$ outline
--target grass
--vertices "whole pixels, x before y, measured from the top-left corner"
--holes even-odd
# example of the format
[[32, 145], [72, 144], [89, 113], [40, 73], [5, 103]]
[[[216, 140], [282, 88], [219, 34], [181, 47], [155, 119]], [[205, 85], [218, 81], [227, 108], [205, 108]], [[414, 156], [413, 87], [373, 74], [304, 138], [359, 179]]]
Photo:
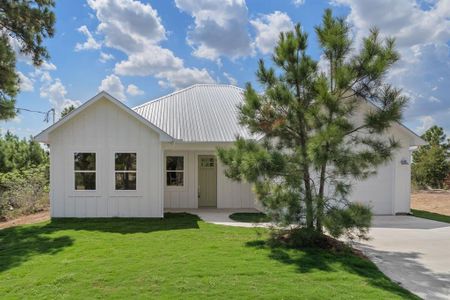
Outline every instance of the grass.
[[426, 211], [421, 210], [411, 209], [412, 212], [414, 216], [427, 219], [434, 220], [436, 221], [450, 223], [450, 216], [440, 214]]
[[0, 230], [0, 294], [2, 299], [52, 299], [57, 298], [80, 299], [110, 298], [115, 299], [137, 298], [192, 299], [361, 299], [414, 299], [415, 297], [388, 279], [369, 261], [348, 253], [334, 254], [315, 249], [301, 251], [292, 249], [267, 247], [264, 241], [268, 234], [265, 229], [230, 227], [208, 224], [191, 215], [185, 214], [168, 214], [165, 219], [58, 219], [38, 224], [21, 226]]
[[268, 216], [266, 214], [262, 213], [234, 213], [229, 216], [229, 218], [235, 221], [241, 222], [254, 223], [269, 222], [270, 220]]

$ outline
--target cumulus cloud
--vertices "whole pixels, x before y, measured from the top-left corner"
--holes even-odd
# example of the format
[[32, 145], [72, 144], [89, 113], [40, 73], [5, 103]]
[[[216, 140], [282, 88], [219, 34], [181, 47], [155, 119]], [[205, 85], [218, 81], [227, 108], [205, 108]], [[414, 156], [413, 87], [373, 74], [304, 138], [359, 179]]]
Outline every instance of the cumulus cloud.
[[23, 92], [30, 92], [34, 90], [34, 81], [35, 80], [31, 79], [22, 73], [23, 72], [18, 71], [17, 73], [18, 73], [20, 84], [20, 90]]
[[377, 26], [383, 36], [392, 36], [396, 38], [397, 47], [401, 55], [401, 60], [397, 63], [389, 74], [387, 79], [396, 86], [401, 87], [410, 98], [409, 107], [405, 114], [406, 124], [420, 130], [423, 126], [424, 121], [433, 118], [435, 122], [449, 130], [450, 128], [448, 89], [450, 85], [450, 18], [450, 2], [446, 0], [419, 2], [415, 0], [398, 0], [387, 3], [383, 0], [362, 1], [352, 0], [334, 0], [334, 4], [350, 6], [350, 13], [347, 18], [353, 27], [356, 41], [360, 41], [362, 36], [367, 35], [371, 26]]
[[[115, 74], [125, 76], [153, 76], [162, 80], [159, 81], [169, 86], [176, 88], [182, 88], [187, 84], [203, 82], [214, 82], [206, 69], [189, 68], [185, 66], [183, 60], [175, 55], [171, 50], [161, 47], [160, 43], [166, 39], [166, 32], [163, 26], [156, 10], [152, 8], [150, 4], [144, 4], [138, 1], [130, 0], [89, 0], [87, 4], [96, 12], [96, 16], [100, 23], [97, 28], [98, 32], [104, 35], [104, 42], [106, 46], [122, 51], [127, 55], [127, 58], [117, 63], [114, 68]], [[180, 78], [183, 74], [189, 75], [191, 78]]]
[[223, 72], [223, 74], [228, 81], [229, 84], [233, 85], [237, 85], [237, 80], [229, 74], [225, 72]]
[[244, 0], [217, 1], [215, 0], [175, 0], [176, 6], [181, 10], [191, 15], [194, 19], [194, 26], [188, 33], [187, 41], [193, 47], [195, 56], [212, 60], [218, 60], [222, 55], [233, 59], [251, 54], [253, 50], [250, 36], [248, 32], [248, 10]]
[[59, 78], [47, 82], [41, 86], [40, 91], [40, 96], [43, 98], [47, 98], [52, 106], [55, 110], [58, 116], [64, 107], [72, 105], [78, 106], [82, 103], [80, 101], [71, 99], [67, 97], [67, 91], [65, 87]]
[[431, 116], [423, 116], [419, 118], [420, 124], [421, 125], [417, 127], [416, 130], [419, 134], [423, 134], [423, 133], [434, 125], [435, 125], [435, 121], [433, 117]]
[[292, 0], [292, 2], [294, 5], [294, 6], [298, 7], [303, 5], [305, 4], [305, 0]]
[[125, 92], [125, 88], [121, 81], [119, 77], [113, 74], [111, 74], [102, 80], [100, 85], [98, 89], [100, 91], [105, 91], [107, 92], [119, 100], [124, 101], [126, 100]]
[[262, 15], [256, 19], [249, 21], [256, 30], [255, 44], [259, 51], [264, 54], [271, 53], [278, 40], [280, 32], [288, 31], [293, 29], [294, 25], [290, 18], [285, 12], [276, 11], [272, 14]]
[[140, 89], [135, 85], [133, 84], [131, 84], [127, 86], [127, 93], [132, 96], [143, 95], [144, 93], [145, 92]]
[[100, 52], [100, 56], [99, 61], [103, 63], [105, 63], [110, 60], [114, 59], [114, 56], [111, 54], [103, 52]]
[[81, 33], [86, 37], [86, 41], [83, 43], [77, 43], [75, 46], [75, 51], [90, 50], [100, 49], [101, 48], [101, 44], [95, 40], [91, 33], [85, 24], [77, 29]]

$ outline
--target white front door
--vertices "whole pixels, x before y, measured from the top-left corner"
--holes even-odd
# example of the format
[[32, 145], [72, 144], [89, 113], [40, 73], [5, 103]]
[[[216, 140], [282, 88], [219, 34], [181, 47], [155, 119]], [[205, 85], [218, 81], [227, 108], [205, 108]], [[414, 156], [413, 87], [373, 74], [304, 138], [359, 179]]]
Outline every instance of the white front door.
[[198, 158], [198, 207], [217, 207], [217, 161], [215, 156], [211, 155], [199, 155]]

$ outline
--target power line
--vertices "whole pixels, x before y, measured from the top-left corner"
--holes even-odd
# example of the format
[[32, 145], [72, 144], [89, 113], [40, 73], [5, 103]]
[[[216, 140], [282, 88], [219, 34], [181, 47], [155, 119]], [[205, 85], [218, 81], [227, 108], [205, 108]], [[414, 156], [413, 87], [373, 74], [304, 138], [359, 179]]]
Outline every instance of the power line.
[[[23, 108], [16, 107], [15, 109], [17, 113], [20, 113], [20, 111], [24, 111], [34, 113], [38, 113], [44, 115], [45, 115], [44, 119], [43, 121], [47, 123], [50, 121], [50, 113], [52, 117], [52, 122], [55, 123], [55, 110], [56, 109], [52, 108], [47, 111], [40, 111]], [[0, 102], [0, 106], [2, 106], [6, 107], [7, 106]]]

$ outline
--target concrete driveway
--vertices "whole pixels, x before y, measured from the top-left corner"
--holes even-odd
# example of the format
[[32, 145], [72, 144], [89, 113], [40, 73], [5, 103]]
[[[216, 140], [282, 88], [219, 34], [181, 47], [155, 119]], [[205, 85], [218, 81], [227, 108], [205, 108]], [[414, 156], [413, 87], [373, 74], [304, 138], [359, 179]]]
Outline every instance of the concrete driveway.
[[370, 233], [372, 240], [356, 245], [377, 265], [382, 272], [405, 288], [425, 299], [450, 299], [450, 224], [444, 223], [408, 216], [376, 216]]

